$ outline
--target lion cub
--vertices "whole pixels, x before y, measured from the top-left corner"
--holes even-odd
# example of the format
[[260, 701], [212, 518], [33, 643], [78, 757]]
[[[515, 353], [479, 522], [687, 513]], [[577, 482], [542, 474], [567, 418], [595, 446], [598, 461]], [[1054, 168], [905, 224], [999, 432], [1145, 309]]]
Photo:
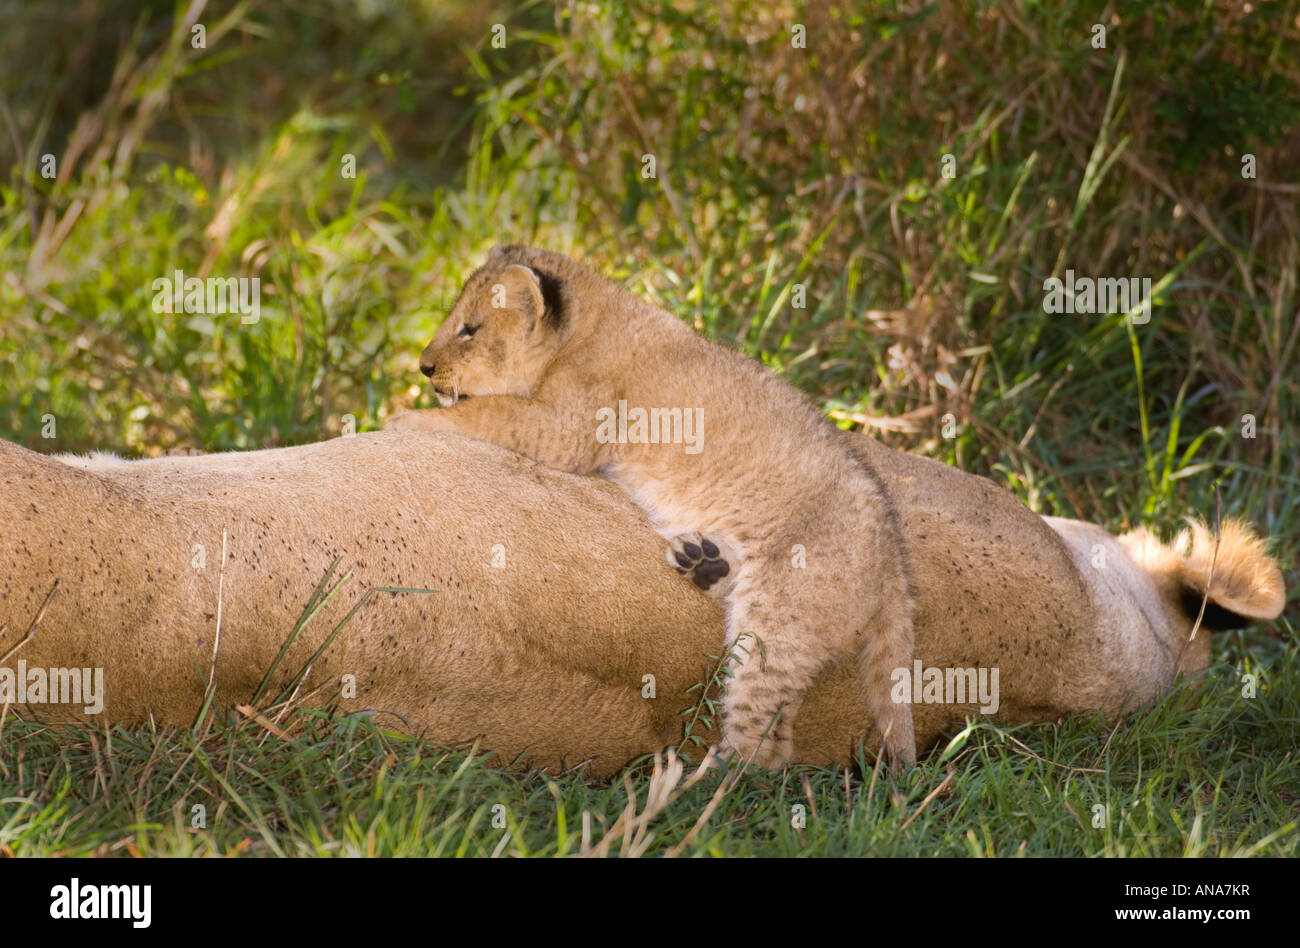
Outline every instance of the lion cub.
[[891, 763], [915, 760], [911, 706], [890, 700], [891, 671], [912, 666], [912, 602], [897, 517], [879, 480], [800, 393], [756, 362], [699, 337], [685, 324], [560, 254], [528, 248], [499, 247], [469, 280], [420, 362], [443, 409], [402, 414], [390, 426], [448, 431], [501, 445], [559, 470], [607, 476], [625, 491], [669, 542], [669, 562], [724, 600], [728, 642], [738, 643], [729, 661], [720, 750], [775, 768], [792, 758], [794, 720], [807, 689], [826, 664], [851, 657], [858, 662], [861, 695], [882, 733]]

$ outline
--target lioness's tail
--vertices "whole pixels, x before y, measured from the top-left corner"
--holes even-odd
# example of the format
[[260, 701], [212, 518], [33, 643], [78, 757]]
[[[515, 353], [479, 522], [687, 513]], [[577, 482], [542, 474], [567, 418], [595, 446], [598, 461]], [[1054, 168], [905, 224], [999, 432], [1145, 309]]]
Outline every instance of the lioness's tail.
[[1259, 537], [1246, 522], [1229, 518], [1222, 520], [1216, 549], [1216, 537], [1202, 522], [1188, 518], [1188, 527], [1167, 545], [1143, 528], [1119, 537], [1131, 555], [1156, 581], [1173, 586], [1189, 619], [1194, 621], [1206, 599], [1203, 626], [1213, 630], [1238, 628], [1257, 620], [1272, 620], [1281, 613], [1286, 599], [1282, 575], [1275, 561], [1268, 553], [1266, 540]]

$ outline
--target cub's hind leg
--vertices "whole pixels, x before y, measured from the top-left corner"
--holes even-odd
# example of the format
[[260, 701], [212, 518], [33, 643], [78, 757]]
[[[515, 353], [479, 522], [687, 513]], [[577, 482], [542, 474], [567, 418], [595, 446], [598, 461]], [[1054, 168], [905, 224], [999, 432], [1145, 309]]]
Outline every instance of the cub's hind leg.
[[728, 665], [731, 676], [723, 701], [722, 753], [734, 750], [743, 758], [774, 769], [792, 760], [794, 720], [808, 690], [825, 665], [834, 660], [856, 659], [861, 697], [885, 740], [885, 751], [892, 766], [908, 765], [916, 758], [911, 704], [892, 701], [893, 670], [910, 668], [912, 653], [912, 604], [904, 575], [881, 562], [871, 591], [832, 595], [832, 587], [843, 583], [838, 571], [810, 569], [791, 572], [781, 560], [746, 560], [727, 601], [727, 643], [734, 643]]
[[894, 701], [892, 696], [893, 672], [900, 668], [911, 674], [912, 644], [911, 604], [908, 598], [883, 602], [872, 631], [861, 644], [857, 654], [858, 684], [862, 702], [876, 723], [883, 741], [887, 763], [894, 769], [914, 765], [916, 757], [913, 715], [911, 703]]
[[825, 628], [838, 630], [845, 657], [856, 657], [860, 697], [884, 740], [885, 756], [892, 767], [909, 766], [915, 762], [915, 736], [911, 703], [893, 701], [895, 671], [911, 672], [914, 647], [914, 606], [907, 566], [907, 549], [886, 493], [869, 469], [863, 468], [861, 477], [842, 480], [835, 500], [827, 504], [827, 510], [842, 512], [838, 519], [831, 519], [824, 531], [827, 538], [827, 557], [834, 566], [819, 579], [838, 577], [849, 580], [848, 594], [835, 597], [835, 613], [826, 616]]

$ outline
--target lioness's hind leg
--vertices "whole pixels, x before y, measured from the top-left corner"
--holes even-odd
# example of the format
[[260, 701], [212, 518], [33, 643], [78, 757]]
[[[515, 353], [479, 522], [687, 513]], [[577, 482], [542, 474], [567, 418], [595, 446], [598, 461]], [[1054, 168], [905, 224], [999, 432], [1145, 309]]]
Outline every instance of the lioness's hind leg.
[[720, 582], [731, 573], [731, 567], [718, 545], [711, 540], [696, 533], [677, 535], [669, 542], [667, 557], [669, 564], [681, 574], [688, 577], [696, 586], [717, 596], [725, 596], [729, 584]]

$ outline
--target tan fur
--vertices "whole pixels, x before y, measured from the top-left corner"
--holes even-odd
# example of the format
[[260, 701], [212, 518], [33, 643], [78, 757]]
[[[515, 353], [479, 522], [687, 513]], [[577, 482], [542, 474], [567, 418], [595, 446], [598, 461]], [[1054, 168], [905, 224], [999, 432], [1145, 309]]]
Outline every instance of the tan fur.
[[[105, 712], [94, 719], [67, 705], [11, 706], [8, 713], [93, 724], [141, 722], [189, 726], [198, 712], [213, 651], [223, 530], [229, 534], [215, 707], [223, 710], [248, 701], [334, 557], [353, 578], [307, 628], [271, 683], [276, 695], [368, 589], [383, 586], [433, 587], [437, 593], [373, 596], [313, 668], [300, 696], [307, 705], [379, 710], [378, 723], [448, 743], [474, 740], [498, 762], [558, 770], [585, 762], [595, 777], [615, 773], [633, 758], [677, 742], [724, 630], [715, 602], [670, 570], [658, 555], [662, 542], [629, 499], [606, 481], [557, 473], [496, 447], [452, 436], [383, 431], [294, 448], [125, 463], [91, 473], [0, 441], [0, 657], [19, 643], [57, 579], [60, 588], [30, 639], [3, 666], [105, 668]], [[1145, 572], [1110, 534], [1074, 520], [1047, 523], [990, 481], [852, 436], [894, 496], [910, 551], [916, 594], [915, 657], [928, 666], [1000, 668], [1000, 722], [1051, 721], [1071, 712], [1131, 708], [1173, 687], [1175, 664], [1162, 656], [1181, 650], [1192, 627], [1162, 576]], [[796, 762], [845, 764], [876, 724], [858, 700], [856, 667], [843, 661], [825, 668], [806, 697], [794, 731]], [[972, 703], [915, 705], [917, 743], [925, 748], [979, 710]], [[1131, 587], [1104, 583], [1088, 559], [1096, 536], [1117, 543], [1110, 563], [1126, 566]], [[1208, 635], [1201, 634], [1184, 670], [1193, 674], [1208, 663]], [[356, 697], [339, 699], [342, 675], [356, 675]], [[1254, 568], [1271, 583], [1277, 569], [1262, 552]], [[1147, 621], [1142, 603], [1156, 602], [1164, 619]], [[204, 568], [195, 567], [195, 544], [207, 551]]]
[[[912, 761], [915, 750], [910, 702], [890, 699], [891, 674], [912, 667], [912, 595], [896, 514], [873, 469], [800, 393], [756, 362], [697, 336], [673, 315], [646, 303], [569, 258], [546, 250], [499, 247], [472, 277], [421, 359], [444, 409], [397, 418], [397, 427], [453, 432], [497, 444], [570, 474], [604, 474], [638, 504], [677, 554], [701, 537], [719, 545], [732, 572], [722, 591], [729, 661], [721, 751], [773, 767], [790, 760], [798, 708], [810, 685], [827, 665], [851, 658], [859, 663], [863, 699], [879, 725], [893, 761]], [[657, 411], [686, 419], [686, 426], [654, 424]], [[650, 414], [651, 425], [637, 433], [636, 412]], [[627, 417], [631, 438], [623, 442], [620, 416]]]
[[57, 455], [56, 458], [66, 464], [90, 471], [95, 471], [107, 469], [127, 464], [127, 460], [113, 453], [96, 451], [83, 455], [69, 454]]

